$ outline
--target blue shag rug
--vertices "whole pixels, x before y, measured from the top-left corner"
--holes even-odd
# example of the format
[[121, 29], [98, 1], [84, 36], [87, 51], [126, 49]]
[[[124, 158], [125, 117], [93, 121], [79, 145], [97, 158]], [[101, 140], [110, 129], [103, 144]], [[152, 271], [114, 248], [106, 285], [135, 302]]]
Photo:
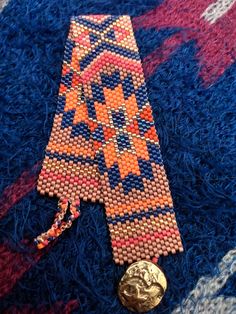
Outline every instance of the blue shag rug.
[[128, 14], [132, 16], [135, 34], [144, 66], [149, 95], [176, 210], [177, 218], [185, 249], [184, 253], [161, 258], [159, 263], [167, 275], [169, 287], [161, 305], [149, 313], [236, 313], [236, 199], [235, 194], [236, 172], [235, 118], [236, 108], [236, 46], [235, 42], [236, 16], [236, 5], [234, 0], [226, 7], [222, 0], [162, 0], [89, 0], [85, 1], [71, 0], [10, 0], [0, 14], [0, 98], [1, 102], [0, 111], [0, 227], [0, 313], [47, 313], [124, 314], [131, 313], [119, 303], [116, 290], [118, 282], [125, 268], [116, 266], [112, 260], [109, 236], [105, 220], [104, 209], [101, 205], [83, 202], [81, 210], [82, 215], [72, 228], [63, 234], [57, 242], [42, 253], [35, 252], [28, 242], [50, 226], [55, 212], [57, 200], [41, 196], [36, 192], [35, 185], [40, 166], [49, 137], [55, 110], [65, 43], [71, 15], [84, 14]]

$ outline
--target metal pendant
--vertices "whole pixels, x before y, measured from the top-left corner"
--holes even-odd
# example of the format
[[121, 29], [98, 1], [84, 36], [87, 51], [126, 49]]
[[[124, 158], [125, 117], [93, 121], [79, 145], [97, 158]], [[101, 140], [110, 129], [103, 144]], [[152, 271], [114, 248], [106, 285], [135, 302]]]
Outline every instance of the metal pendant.
[[144, 261], [139, 261], [132, 264], [128, 267], [118, 286], [118, 294], [122, 304], [130, 310], [138, 313], [146, 312], [152, 309], [158, 305], [163, 297], [165, 292], [167, 288], [167, 281], [165, 276], [162, 270], [155, 264], [149, 261], [143, 260]]

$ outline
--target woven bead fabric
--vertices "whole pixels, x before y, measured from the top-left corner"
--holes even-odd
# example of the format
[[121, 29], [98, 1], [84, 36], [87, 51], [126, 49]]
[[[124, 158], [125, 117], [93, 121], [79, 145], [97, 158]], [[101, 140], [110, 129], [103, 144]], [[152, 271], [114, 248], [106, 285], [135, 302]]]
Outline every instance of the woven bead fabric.
[[156, 257], [183, 250], [174, 212], [172, 199], [163, 163], [150, 105], [148, 99], [141, 61], [129, 16], [92, 15], [73, 17], [66, 45], [56, 114], [42, 169], [38, 181], [38, 192], [70, 201], [72, 209], [79, 199], [104, 202], [106, 215], [111, 238], [114, 260], [118, 264]]

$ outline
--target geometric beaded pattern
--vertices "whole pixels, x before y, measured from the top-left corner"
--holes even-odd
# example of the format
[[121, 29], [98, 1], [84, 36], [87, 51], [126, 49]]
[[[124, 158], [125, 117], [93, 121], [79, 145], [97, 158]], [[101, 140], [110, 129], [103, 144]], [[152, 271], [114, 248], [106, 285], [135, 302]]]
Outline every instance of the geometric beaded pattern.
[[58, 104], [50, 139], [46, 150], [46, 154], [38, 181], [38, 189], [41, 193], [68, 199], [73, 201], [79, 198], [84, 200], [99, 201], [104, 203], [113, 252], [114, 261], [119, 264], [130, 263], [143, 259], [147, 259], [183, 250], [174, 212], [172, 199], [160, 151], [159, 143], [154, 124], [151, 107], [148, 101], [143, 69], [129, 16], [90, 15], [72, 17], [70, 29], [66, 44], [58, 100]]

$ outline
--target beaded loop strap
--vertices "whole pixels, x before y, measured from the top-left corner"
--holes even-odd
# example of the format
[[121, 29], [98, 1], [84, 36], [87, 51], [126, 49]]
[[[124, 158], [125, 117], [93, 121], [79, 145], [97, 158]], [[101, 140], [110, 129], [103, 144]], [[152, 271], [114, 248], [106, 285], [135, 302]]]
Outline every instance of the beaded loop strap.
[[[41, 172], [38, 181], [38, 189], [40, 193], [59, 197], [59, 211], [51, 228], [36, 239], [38, 248], [42, 248], [72, 224], [73, 220], [79, 216], [79, 199], [97, 201], [105, 203], [106, 216], [111, 238], [114, 260], [118, 264], [129, 263], [183, 250], [173, 208], [173, 204], [163, 163], [150, 105], [148, 101], [146, 87], [140, 58], [129, 16], [92, 15], [72, 17], [70, 30], [66, 44], [57, 109], [51, 134]], [[67, 210], [71, 213], [68, 219], [63, 219]]]

